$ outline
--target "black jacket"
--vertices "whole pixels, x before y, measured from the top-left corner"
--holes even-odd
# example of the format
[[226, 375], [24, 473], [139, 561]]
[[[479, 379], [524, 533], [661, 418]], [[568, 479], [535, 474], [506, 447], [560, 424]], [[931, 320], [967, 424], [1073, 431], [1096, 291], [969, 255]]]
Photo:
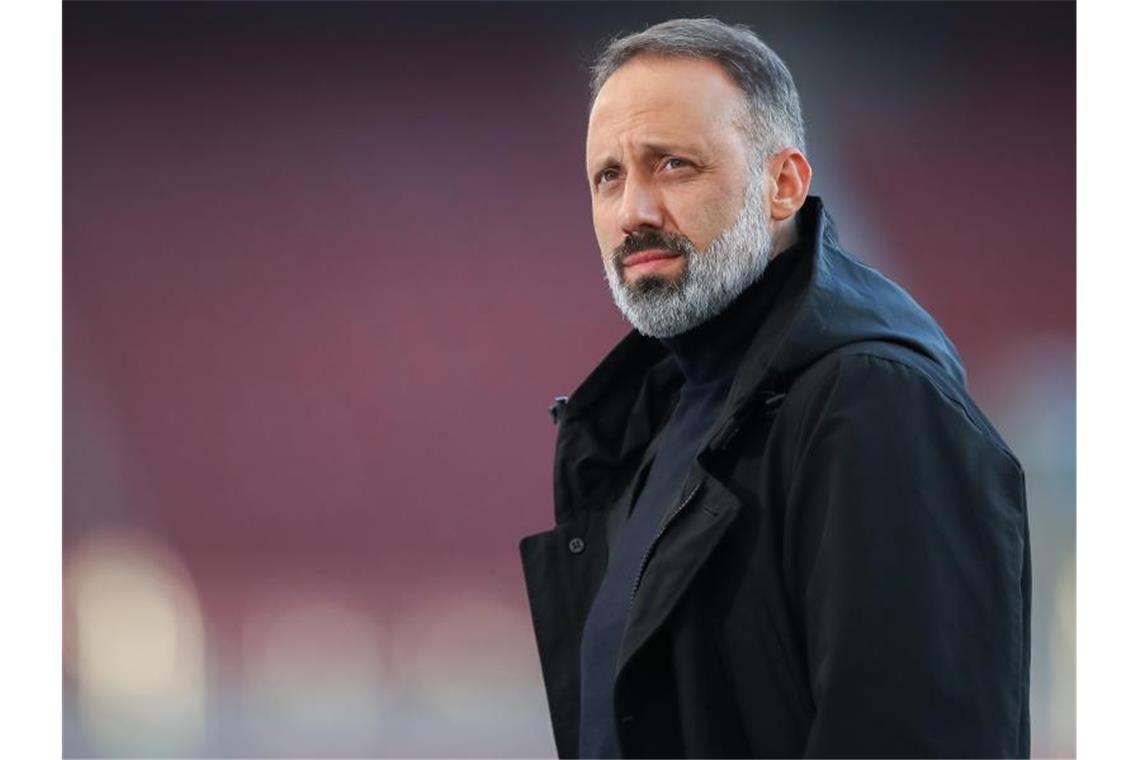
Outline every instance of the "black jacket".
[[[660, 533], [633, 599], [615, 687], [615, 709], [625, 757], [1028, 756], [1030, 560], [1024, 480], [1020, 465], [966, 392], [964, 373], [955, 349], [936, 323], [897, 285], [842, 252], [820, 201], [812, 197], [800, 212], [800, 234], [811, 242], [756, 331], [721, 414]], [[660, 342], [631, 332], [558, 409], [554, 530], [523, 538], [519, 547], [559, 756], [574, 757], [578, 747], [579, 645], [583, 622], [607, 564], [607, 523], [655, 434], [667, 419], [681, 380]]]

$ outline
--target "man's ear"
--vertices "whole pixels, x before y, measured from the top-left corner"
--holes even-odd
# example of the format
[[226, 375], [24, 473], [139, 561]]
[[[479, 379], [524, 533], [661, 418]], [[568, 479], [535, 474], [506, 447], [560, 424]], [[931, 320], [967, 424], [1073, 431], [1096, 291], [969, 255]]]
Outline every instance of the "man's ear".
[[809, 190], [812, 173], [811, 167], [806, 157], [801, 151], [795, 148], [788, 148], [772, 156], [769, 163], [769, 177], [771, 178], [769, 206], [772, 219], [778, 222], [793, 217], [804, 203]]

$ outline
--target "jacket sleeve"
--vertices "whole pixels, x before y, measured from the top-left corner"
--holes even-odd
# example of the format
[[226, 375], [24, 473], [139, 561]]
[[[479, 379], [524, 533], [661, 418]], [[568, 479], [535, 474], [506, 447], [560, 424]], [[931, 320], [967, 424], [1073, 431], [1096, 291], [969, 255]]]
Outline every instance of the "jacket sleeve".
[[999, 757], [1028, 755], [1028, 663], [1029, 561], [1023, 478], [1020, 466], [978, 412], [943, 393], [922, 371], [889, 359], [857, 354], [840, 360], [804, 411], [791, 468], [784, 541], [804, 638], [806, 663], [815, 712], [806, 747], [806, 756], [879, 757]]

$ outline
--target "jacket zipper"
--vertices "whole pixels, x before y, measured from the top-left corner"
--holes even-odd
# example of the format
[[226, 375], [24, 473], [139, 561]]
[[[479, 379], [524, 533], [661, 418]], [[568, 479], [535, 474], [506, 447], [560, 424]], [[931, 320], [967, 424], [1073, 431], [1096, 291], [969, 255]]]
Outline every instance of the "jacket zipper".
[[632, 609], [634, 601], [650, 556], [657, 543], [673, 521], [686, 507], [692, 500], [700, 489], [702, 483], [698, 482], [674, 511], [670, 513], [659, 528], [642, 558], [630, 596], [628, 608]]

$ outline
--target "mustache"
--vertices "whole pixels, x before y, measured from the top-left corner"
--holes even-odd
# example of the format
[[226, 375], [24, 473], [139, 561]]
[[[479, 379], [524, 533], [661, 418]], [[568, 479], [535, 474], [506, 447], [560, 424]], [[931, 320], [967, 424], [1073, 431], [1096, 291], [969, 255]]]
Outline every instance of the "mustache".
[[681, 256], [687, 257], [695, 252], [695, 247], [687, 237], [660, 230], [644, 230], [631, 233], [613, 250], [611, 256], [615, 265], [621, 266], [627, 258], [637, 253], [649, 250], [665, 250]]

